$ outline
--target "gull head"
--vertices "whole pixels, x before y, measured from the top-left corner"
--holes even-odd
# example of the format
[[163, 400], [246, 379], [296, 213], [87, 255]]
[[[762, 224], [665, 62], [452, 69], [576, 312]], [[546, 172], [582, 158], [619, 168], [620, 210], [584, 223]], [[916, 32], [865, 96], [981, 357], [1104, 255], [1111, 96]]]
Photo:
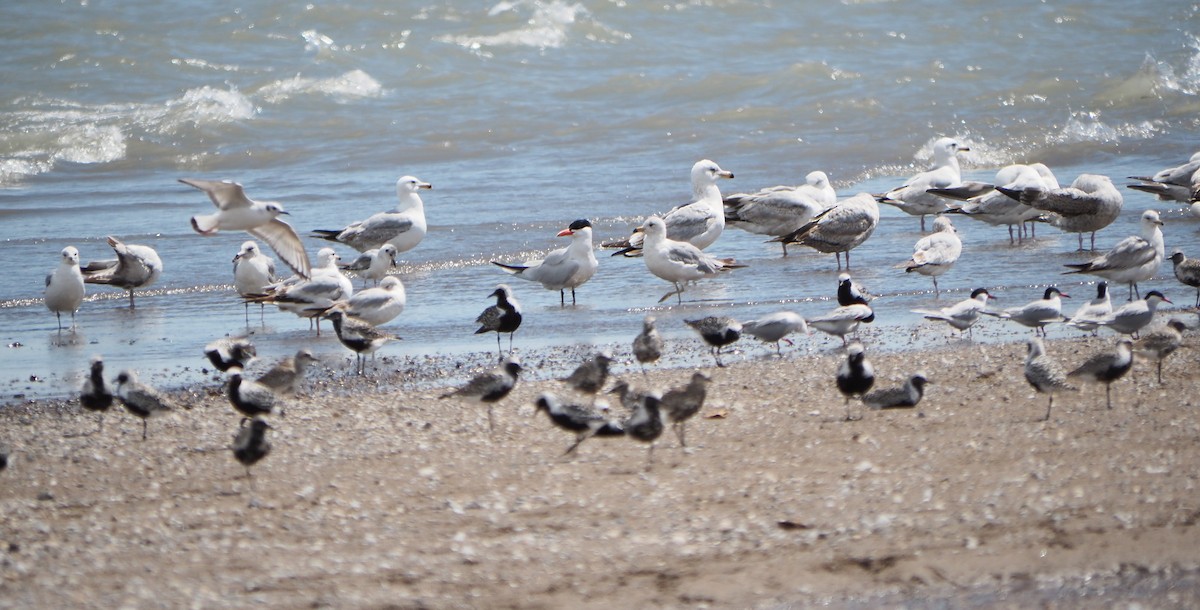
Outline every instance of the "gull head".
[[696, 162], [691, 171], [692, 186], [699, 187], [715, 184], [719, 178], [724, 178], [731, 179], [735, 176], [732, 172], [721, 169], [717, 163], [707, 159]]
[[406, 175], [401, 177], [397, 180], [396, 186], [398, 194], [406, 194], [415, 193], [419, 190], [424, 189], [432, 189], [432, 185], [422, 181], [415, 177]]
[[66, 246], [60, 253], [63, 263], [77, 266], [79, 263], [80, 255], [77, 249], [72, 246]]

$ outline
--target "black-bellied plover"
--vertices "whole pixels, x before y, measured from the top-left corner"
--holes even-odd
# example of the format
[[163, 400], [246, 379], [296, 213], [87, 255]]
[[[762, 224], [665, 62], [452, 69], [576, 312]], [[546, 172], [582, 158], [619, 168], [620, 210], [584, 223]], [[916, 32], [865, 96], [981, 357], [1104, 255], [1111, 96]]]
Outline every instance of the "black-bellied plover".
[[500, 333], [507, 333], [510, 337], [510, 354], [512, 350], [513, 335], [520, 327], [522, 320], [521, 308], [510, 287], [505, 284], [500, 284], [489, 296], [497, 298], [497, 303], [486, 308], [475, 320], [480, 326], [473, 334], [480, 334], [490, 332], [495, 332], [497, 341], [498, 353], [502, 354], [500, 339]]
[[75, 328], [75, 314], [82, 302], [85, 295], [85, 284], [79, 265], [79, 252], [74, 246], [67, 246], [61, 251], [59, 265], [45, 279], [44, 303], [48, 309], [56, 315], [59, 331], [62, 330], [61, 313], [69, 313], [71, 317], [71, 329]]
[[1170, 258], [1173, 264], [1173, 271], [1176, 279], [1182, 283], [1191, 287], [1196, 288], [1197, 294], [1195, 307], [1200, 308], [1200, 259], [1189, 259], [1180, 251], [1175, 251]]
[[868, 305], [869, 301], [867, 297], [860, 289], [848, 273], [840, 273], [838, 277], [838, 286], [836, 295], [839, 306], [847, 306], [857, 304]]
[[1123, 377], [1131, 368], [1133, 363], [1132, 340], [1128, 338], [1121, 338], [1117, 343], [1114, 350], [1102, 352], [1089, 358], [1079, 366], [1067, 374], [1068, 379], [1074, 377], [1085, 381], [1104, 383], [1106, 392], [1106, 402], [1107, 408], [1111, 409], [1111, 383]]
[[610, 365], [615, 361], [611, 353], [606, 350], [597, 353], [580, 365], [568, 376], [560, 380], [565, 382], [579, 392], [591, 396], [594, 404], [596, 394], [602, 390], [608, 378]]
[[279, 202], [252, 200], [245, 195], [242, 185], [231, 181], [217, 181], [198, 179], [179, 179], [179, 182], [204, 191], [217, 209], [216, 213], [208, 215], [196, 215], [191, 217], [191, 226], [200, 235], [211, 236], [222, 230], [229, 231], [244, 231], [268, 244], [285, 263], [297, 274], [306, 278], [310, 276], [311, 265], [301, 239], [290, 225], [278, 217], [287, 213]]
[[557, 237], [570, 237], [572, 242], [566, 247], [552, 251], [540, 260], [527, 261], [521, 264], [509, 264], [492, 261], [492, 263], [504, 269], [516, 277], [540, 283], [546, 290], [556, 290], [560, 292], [560, 305], [565, 307], [565, 290], [570, 288], [572, 295], [572, 305], [576, 304], [575, 289], [591, 279], [598, 267], [592, 242], [592, 225], [588, 219], [580, 219], [571, 223], [568, 228], [558, 232]]
[[607, 418], [581, 405], [565, 403], [553, 394], [547, 392], [540, 394], [535, 403], [537, 409], [546, 412], [553, 424], [560, 428], [576, 434], [576, 440], [565, 450], [564, 455], [572, 453], [581, 443], [593, 436], [620, 436], [626, 433], [619, 421]]
[[664, 428], [659, 409], [659, 397], [652, 393], [645, 393], [634, 412], [623, 423], [626, 435], [634, 439], [648, 444], [646, 469], [649, 470], [653, 462], [653, 452], [655, 443], [660, 436]]
[[97, 432], [102, 432], [104, 414], [112, 405], [114, 401], [114, 394], [108, 389], [103, 374], [104, 364], [101, 356], [94, 356], [91, 360], [89, 374], [83, 383], [80, 395], [80, 404], [84, 409], [98, 413], [98, 427]]
[[718, 367], [726, 366], [721, 362], [720, 356], [722, 348], [735, 342], [740, 338], [742, 330], [742, 324], [733, 318], [726, 316], [708, 316], [700, 319], [685, 320], [686, 324], [698, 333], [703, 340], [707, 343]]
[[865, 406], [872, 410], [912, 408], [918, 405], [923, 397], [925, 385], [929, 382], [925, 374], [919, 372], [909, 376], [902, 386], [875, 390], [862, 396], [861, 400]]
[[462, 387], [441, 395], [439, 398], [462, 397], [487, 405], [488, 415], [489, 431], [494, 431], [493, 405], [509, 394], [515, 386], [522, 368], [519, 359], [514, 355], [510, 355], [501, 362], [500, 366], [488, 372], [477, 375]]
[[645, 364], [657, 361], [662, 355], [664, 344], [662, 337], [655, 325], [655, 317], [647, 314], [643, 321], [643, 329], [635, 338], [633, 342], [633, 350], [635, 357], [641, 366], [644, 375], [646, 373]]
[[742, 323], [742, 332], [752, 336], [766, 343], [773, 343], [776, 349], [777, 356], [782, 356], [780, 342], [785, 340], [792, 344], [786, 337], [791, 334], [797, 332], [808, 334], [809, 330], [806, 322], [803, 317], [792, 311], [779, 311]]
[[846, 421], [851, 421], [849, 402], [852, 397], [861, 397], [871, 389], [875, 382], [875, 375], [873, 367], [866, 357], [863, 345], [856, 341], [846, 346], [846, 358], [839, 366], [836, 372], [835, 379], [838, 390], [843, 394], [845, 399]]
[[1035, 336], [1027, 341], [1028, 350], [1024, 368], [1024, 376], [1028, 383], [1039, 393], [1047, 393], [1049, 398], [1046, 414], [1042, 421], [1048, 421], [1051, 413], [1054, 394], [1058, 392], [1078, 390], [1075, 386], [1068, 383], [1066, 375], [1058, 363], [1053, 360], [1046, 354], [1044, 344], [1041, 338]]
[[707, 395], [707, 389], [711, 382], [711, 377], [703, 372], [695, 371], [687, 384], [673, 388], [664, 393], [659, 401], [660, 409], [671, 423], [682, 448], [686, 447], [685, 434], [686, 423], [703, 408]]
[[244, 378], [240, 368], [232, 368], [230, 372], [227, 391], [227, 398], [236, 411], [243, 415], [242, 425], [248, 420], [258, 416], [271, 414], [274, 409], [277, 399], [274, 389], [250, 379]]
[[257, 382], [270, 388], [282, 394], [295, 394], [303, 382], [305, 374], [311, 364], [319, 362], [312, 351], [307, 348], [302, 348], [293, 356], [287, 357], [281, 360], [257, 379]]
[[219, 371], [226, 372], [232, 368], [239, 368], [244, 369], [256, 356], [256, 349], [252, 342], [244, 337], [223, 337], [208, 344], [204, 348], [204, 354], [211, 364]]
[[129, 412], [141, 419], [143, 424], [143, 440], [147, 439], [147, 420], [151, 417], [170, 411], [172, 408], [166, 396], [154, 388], [137, 380], [136, 372], [130, 370], [124, 370], [119, 373], [115, 381], [116, 389], [116, 395]]
[[246, 468], [246, 476], [253, 490], [253, 482], [250, 467], [267, 456], [271, 450], [271, 445], [266, 437], [266, 431], [272, 427], [263, 419], [255, 417], [248, 426], [242, 425], [235, 437], [231, 447], [234, 457]]
[[390, 340], [399, 338], [375, 327], [366, 322], [345, 314], [339, 308], [334, 308], [325, 315], [332, 323], [340, 343], [355, 353], [356, 358], [355, 363], [356, 375], [365, 376], [366, 356], [372, 354]]
[[320, 238], [345, 244], [360, 252], [380, 247], [387, 243], [393, 245], [398, 253], [409, 251], [421, 242], [427, 231], [427, 223], [419, 191], [433, 189], [431, 184], [407, 174], [397, 179], [395, 186], [398, 201], [392, 211], [377, 213], [361, 221], [354, 222], [341, 229], [328, 230], [324, 229], [314, 230], [313, 234]]
[[1145, 356], [1153, 358], [1156, 363], [1158, 383], [1162, 384], [1162, 366], [1164, 360], [1183, 345], [1183, 333], [1187, 328], [1186, 324], [1178, 318], [1171, 318], [1166, 325], [1143, 336], [1136, 344], [1136, 351]]
[[89, 262], [81, 268], [85, 283], [110, 285], [127, 290], [129, 294], [130, 308], [135, 309], [134, 289], [149, 287], [157, 280], [163, 269], [162, 261], [156, 251], [151, 247], [142, 245], [126, 245], [113, 236], [108, 236], [107, 241], [119, 258], [107, 260]]

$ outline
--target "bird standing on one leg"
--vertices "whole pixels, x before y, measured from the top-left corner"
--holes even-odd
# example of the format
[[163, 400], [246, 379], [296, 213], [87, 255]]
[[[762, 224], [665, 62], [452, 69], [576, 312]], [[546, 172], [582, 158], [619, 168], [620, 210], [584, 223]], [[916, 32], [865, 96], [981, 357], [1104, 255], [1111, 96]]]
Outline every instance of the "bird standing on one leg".
[[266, 431], [272, 427], [261, 418], [255, 417], [247, 427], [243, 425], [235, 436], [231, 447], [234, 457], [246, 468], [246, 476], [250, 483], [251, 489], [255, 489], [250, 467], [267, 456], [271, 450], [271, 446], [266, 437]]
[[686, 422], [701, 410], [707, 397], [707, 389], [711, 382], [711, 377], [700, 371], [696, 371], [686, 385], [670, 389], [664, 394], [659, 402], [662, 410], [671, 422], [681, 446], [686, 448], [685, 435]]
[[1068, 378], [1075, 377], [1087, 381], [1105, 383], [1107, 408], [1111, 410], [1111, 383], [1123, 377], [1133, 366], [1132, 340], [1128, 338], [1121, 338], [1117, 343], [1115, 350], [1101, 353], [1091, 357], [1078, 367], [1067, 374]]
[[151, 417], [170, 411], [172, 408], [165, 396], [156, 389], [137, 380], [136, 372], [130, 370], [124, 370], [119, 373], [116, 379], [117, 396], [128, 411], [142, 420], [143, 426], [142, 441], [147, 439], [147, 420]]
[[1028, 350], [1024, 368], [1024, 376], [1028, 383], [1039, 393], [1047, 393], [1049, 398], [1046, 414], [1042, 421], [1048, 421], [1052, 408], [1054, 393], [1064, 391], [1076, 391], [1076, 387], [1069, 384], [1066, 376], [1060, 366], [1045, 353], [1045, 347], [1041, 338], [1035, 336], [1027, 341]]
[[721, 348], [735, 342], [740, 338], [742, 330], [742, 324], [736, 320], [727, 316], [708, 316], [704, 318], [692, 320], [685, 320], [686, 324], [695, 330], [708, 345], [718, 367], [725, 367], [720, 358]]
[[653, 316], [647, 315], [643, 321], [643, 329], [635, 338], [633, 342], [633, 350], [635, 357], [641, 366], [643, 374], [646, 374], [645, 364], [657, 361], [662, 355], [664, 343], [660, 333], [655, 326], [655, 320]]

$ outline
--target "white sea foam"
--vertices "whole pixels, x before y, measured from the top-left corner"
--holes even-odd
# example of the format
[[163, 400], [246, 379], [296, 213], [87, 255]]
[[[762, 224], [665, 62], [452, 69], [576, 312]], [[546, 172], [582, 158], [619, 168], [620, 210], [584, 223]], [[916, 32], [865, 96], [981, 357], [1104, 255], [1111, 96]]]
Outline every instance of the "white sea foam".
[[298, 76], [273, 82], [261, 88], [257, 93], [266, 103], [277, 104], [299, 95], [315, 94], [328, 96], [340, 101], [346, 101], [354, 99], [379, 97], [383, 92], [383, 86], [363, 70], [353, 70], [337, 77], [318, 79]]

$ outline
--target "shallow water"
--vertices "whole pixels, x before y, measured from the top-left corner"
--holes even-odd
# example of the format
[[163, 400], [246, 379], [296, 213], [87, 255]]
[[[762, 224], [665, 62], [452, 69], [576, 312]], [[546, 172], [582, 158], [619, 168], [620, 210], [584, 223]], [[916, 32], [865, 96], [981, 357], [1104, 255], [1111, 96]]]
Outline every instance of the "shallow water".
[[[591, 218], [599, 240], [625, 234], [645, 216], [688, 200], [690, 165], [709, 157], [735, 173], [724, 193], [799, 182], [813, 168], [827, 171], [841, 195], [887, 190], [925, 166], [934, 138], [951, 134], [973, 149], [962, 157], [967, 176], [986, 180], [1008, 162], [1044, 161], [1065, 184], [1082, 172], [1107, 174], [1117, 182], [1184, 161], [1195, 149], [1200, 63], [1194, 4], [1170, 1], [1142, 11], [1122, 3], [851, 2], [792, 5], [737, 0], [650, 5], [616, 2], [367, 2], [307, 6], [272, 1], [237, 10], [180, 0], [122, 4], [12, 2], [0, 9], [10, 25], [0, 42], [10, 70], [0, 85], [0, 239], [14, 264], [0, 283], [0, 381], [11, 385], [3, 400], [68, 394], [93, 353], [104, 353], [112, 368], [135, 366], [172, 385], [202, 380], [200, 346], [216, 337], [247, 331], [243, 308], [232, 291], [230, 260], [246, 236], [199, 237], [186, 219], [210, 208], [202, 194], [175, 181], [188, 176], [237, 179], [252, 197], [283, 201], [299, 231], [343, 226], [392, 205], [396, 177], [411, 173], [435, 185], [423, 194], [431, 230], [424, 244], [400, 257], [409, 306], [389, 327], [404, 339], [381, 349], [381, 357], [493, 358], [494, 336], [473, 335], [473, 320], [503, 275], [489, 260], [519, 260], [564, 244], [553, 236], [575, 218]], [[580, 343], [625, 347], [648, 311], [657, 314], [684, 365], [708, 361], [680, 320], [714, 310], [745, 319], [786, 306], [811, 317], [829, 308], [838, 273], [831, 257], [797, 249], [787, 259], [760, 237], [731, 229], [709, 250], [749, 265], [687, 291], [684, 306], [656, 304], [668, 285], [649, 275], [640, 261], [604, 257], [598, 275], [578, 291], [579, 306], [560, 309], [556, 293], [512, 279], [528, 315], [515, 343], [520, 350]], [[1004, 229], [957, 220], [965, 244], [962, 262], [941, 279], [943, 305], [987, 285], [1006, 307], [1031, 300], [1050, 282], [1086, 299], [1085, 277], [1060, 275], [1061, 264], [1078, 260], [1073, 237], [1041, 226], [1037, 241], [1010, 248]], [[853, 273], [877, 299], [878, 321], [866, 336], [874, 350], [946, 341], [946, 329], [921, 323], [909, 309], [934, 304], [929, 279], [898, 270], [919, 235], [917, 220], [888, 207], [874, 236], [854, 253]], [[61, 334], [40, 301], [44, 277], [65, 245], [78, 246], [84, 260], [107, 258], [109, 234], [158, 249], [167, 269], [131, 313], [122, 292], [91, 286], [74, 334]], [[314, 339], [305, 320], [268, 310], [263, 329], [252, 310], [250, 328], [266, 360], [311, 344], [338, 368], [350, 359], [331, 334]], [[1127, 191], [1124, 215], [1097, 238], [1103, 248], [1136, 231], [1137, 215], [1149, 206], [1165, 211], [1167, 250], [1198, 251], [1200, 222], [1142, 193]], [[1195, 294], [1174, 281], [1166, 264], [1154, 285], [1185, 306]], [[989, 320], [977, 340], [1012, 340], [1028, 333]], [[814, 335], [800, 349], [834, 348], [837, 340]], [[761, 356], [758, 345], [746, 344], [745, 357]]]

